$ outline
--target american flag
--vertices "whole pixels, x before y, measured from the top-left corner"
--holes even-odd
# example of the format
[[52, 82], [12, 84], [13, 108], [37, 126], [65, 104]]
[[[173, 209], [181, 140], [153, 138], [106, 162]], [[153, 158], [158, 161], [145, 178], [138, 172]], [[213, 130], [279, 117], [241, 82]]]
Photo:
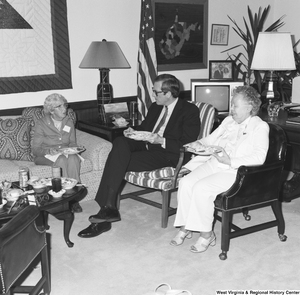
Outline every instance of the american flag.
[[143, 119], [146, 115], [148, 109], [152, 102], [152, 89], [154, 80], [157, 74], [157, 63], [155, 50], [154, 35], [154, 30], [153, 9], [151, 4], [151, 0], [142, 0], [141, 12], [140, 27], [139, 40], [138, 63], [138, 71], [137, 75], [138, 89], [137, 88], [138, 105], [139, 111]]

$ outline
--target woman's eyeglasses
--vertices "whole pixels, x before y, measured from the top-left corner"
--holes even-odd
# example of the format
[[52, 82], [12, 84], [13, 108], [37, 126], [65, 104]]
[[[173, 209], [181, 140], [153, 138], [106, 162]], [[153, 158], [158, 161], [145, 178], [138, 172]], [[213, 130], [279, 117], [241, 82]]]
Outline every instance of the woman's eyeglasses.
[[62, 108], [67, 109], [68, 108], [68, 104], [66, 103], [62, 104], [59, 105], [54, 107], [55, 108]]

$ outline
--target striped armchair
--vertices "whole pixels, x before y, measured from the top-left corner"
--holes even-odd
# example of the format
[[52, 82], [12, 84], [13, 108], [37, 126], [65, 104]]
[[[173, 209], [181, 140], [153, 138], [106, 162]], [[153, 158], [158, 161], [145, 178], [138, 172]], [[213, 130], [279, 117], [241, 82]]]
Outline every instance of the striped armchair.
[[[190, 171], [182, 167], [184, 156], [184, 149], [183, 147], [176, 168], [170, 167], [166, 167], [151, 171], [138, 172], [130, 171], [126, 173], [124, 179], [130, 183], [142, 187], [142, 190], [124, 194], [119, 196], [119, 201], [128, 198], [136, 200], [158, 208], [162, 209], [161, 224], [162, 228], [166, 228], [168, 223], [168, 217], [176, 213], [176, 208], [170, 207], [170, 203], [171, 193], [177, 190], [180, 179]], [[215, 110], [213, 106], [209, 104], [200, 102], [190, 102], [196, 104], [200, 111], [201, 128], [198, 138], [199, 139], [204, 137], [211, 133], [215, 118]], [[142, 197], [142, 195], [156, 191], [161, 191], [162, 199], [162, 204]]]

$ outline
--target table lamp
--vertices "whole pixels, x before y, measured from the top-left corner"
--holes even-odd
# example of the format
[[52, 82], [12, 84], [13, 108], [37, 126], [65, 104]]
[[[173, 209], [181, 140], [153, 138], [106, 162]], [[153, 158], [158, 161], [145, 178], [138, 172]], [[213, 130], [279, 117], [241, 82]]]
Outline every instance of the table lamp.
[[100, 73], [100, 82], [97, 87], [97, 92], [98, 110], [101, 118], [105, 121], [105, 117], [103, 117], [102, 108], [101, 106], [111, 102], [113, 98], [113, 91], [112, 86], [109, 82], [109, 73], [110, 69], [119, 69], [130, 68], [130, 66], [122, 51], [117, 43], [118, 42], [107, 41], [104, 39], [101, 41], [95, 41], [91, 43], [84, 57], [79, 66], [79, 68], [88, 68], [99, 69]]
[[295, 69], [295, 61], [294, 54], [291, 37], [290, 33], [282, 32], [260, 32], [258, 38], [256, 45], [251, 67], [252, 70], [268, 71], [265, 76], [266, 80], [266, 89], [262, 92], [261, 97], [265, 99], [267, 103], [271, 104], [271, 103], [280, 99], [280, 95], [278, 91], [274, 88], [274, 83], [278, 79], [274, 71], [284, 71], [291, 70]]

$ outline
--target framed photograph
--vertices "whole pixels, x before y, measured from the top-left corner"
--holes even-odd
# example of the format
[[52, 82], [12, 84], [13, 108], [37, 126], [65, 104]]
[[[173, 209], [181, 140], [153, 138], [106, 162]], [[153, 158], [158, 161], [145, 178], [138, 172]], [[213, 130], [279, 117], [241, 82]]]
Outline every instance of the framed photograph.
[[128, 107], [126, 102], [121, 102], [119, 103], [112, 103], [104, 104], [100, 105], [100, 118], [102, 123], [106, 124], [110, 124], [115, 120], [113, 119], [118, 118], [122, 117], [127, 120], [129, 120], [129, 112]]
[[212, 24], [211, 35], [211, 45], [221, 45], [226, 46], [228, 45], [229, 33], [229, 25], [219, 24]]
[[154, 37], [158, 71], [168, 71], [207, 68], [208, 27], [208, 0], [152, 0], [155, 26], [155, 32]]
[[210, 61], [209, 62], [209, 80], [212, 81], [233, 81], [234, 73], [234, 63], [233, 61], [225, 60], [212, 60]]

